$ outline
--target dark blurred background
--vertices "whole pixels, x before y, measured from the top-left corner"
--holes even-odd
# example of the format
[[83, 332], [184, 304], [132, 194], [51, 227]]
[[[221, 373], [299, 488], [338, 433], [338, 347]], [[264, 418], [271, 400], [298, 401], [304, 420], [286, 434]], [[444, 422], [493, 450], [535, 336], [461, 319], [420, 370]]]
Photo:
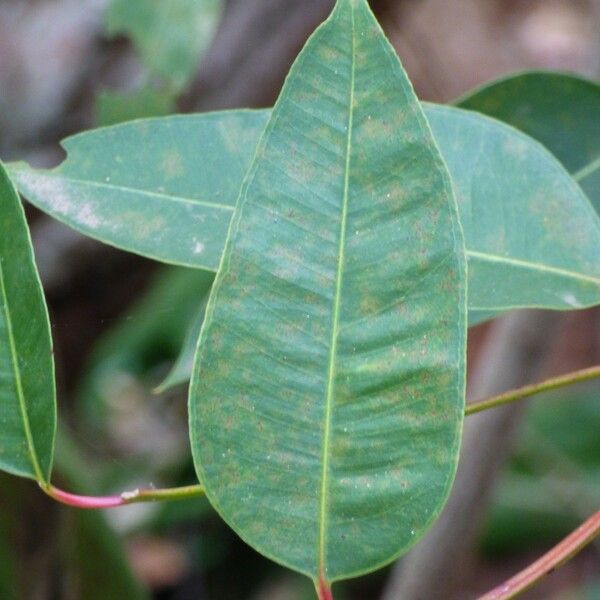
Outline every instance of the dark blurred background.
[[[0, 0], [0, 155], [3, 160], [25, 160], [36, 166], [54, 166], [63, 159], [59, 139], [86, 129], [138, 117], [237, 107], [272, 106], [286, 73], [309, 34], [331, 9], [332, 0]], [[195, 309], [202, 276], [195, 272], [161, 266], [93, 242], [28, 207], [36, 253], [50, 308], [56, 357], [61, 419], [55, 476], [67, 489], [82, 493], [109, 493], [142, 485], [173, 486], [194, 483], [186, 426], [186, 388], [152, 394], [176, 357]], [[473, 474], [481, 491], [457, 512], [452, 505], [444, 517], [452, 526], [407, 559], [376, 574], [338, 586], [339, 599], [468, 599], [505, 579], [555, 543], [600, 505], [600, 388], [592, 384], [557, 393], [489, 418], [468, 448], [476, 458], [481, 443], [485, 476]], [[137, 506], [104, 514], [80, 513], [51, 504], [30, 484], [0, 474], [0, 599], [30, 599], [299, 600], [313, 598], [312, 584], [258, 556], [235, 537], [203, 501]], [[372, 5], [422, 99], [446, 103], [487, 80], [524, 69], [572, 70], [595, 80], [600, 79], [600, 0], [372, 0]], [[527, 354], [516, 380], [528, 381], [600, 362], [600, 312], [593, 310], [551, 317], [530, 314], [496, 326], [481, 326], [470, 334], [470, 371], [480, 373], [482, 361], [494, 361], [497, 345], [511, 343]], [[524, 597], [555, 600], [600, 599], [600, 547], [598, 543]]]

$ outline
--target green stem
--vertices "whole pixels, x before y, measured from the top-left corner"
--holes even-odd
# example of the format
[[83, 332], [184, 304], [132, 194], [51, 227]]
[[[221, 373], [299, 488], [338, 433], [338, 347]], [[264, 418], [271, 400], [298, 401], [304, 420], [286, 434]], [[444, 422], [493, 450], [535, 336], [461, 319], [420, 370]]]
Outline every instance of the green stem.
[[590, 380], [600, 377], [600, 366], [595, 366], [557, 377], [552, 378], [540, 383], [530, 385], [495, 396], [485, 400], [475, 402], [467, 405], [465, 412], [467, 416], [481, 412], [485, 410], [497, 407], [547, 391], [562, 388], [573, 384]]
[[61, 490], [52, 485], [40, 484], [40, 486], [47, 495], [60, 503], [83, 509], [90, 509], [113, 508], [139, 503], [172, 500], [181, 500], [203, 496], [205, 491], [198, 485], [167, 489], [138, 489], [115, 496], [83, 496], [69, 493]]
[[595, 539], [600, 533], [600, 511], [598, 511], [577, 529], [546, 554], [527, 568], [503, 584], [478, 599], [481, 600], [509, 600], [516, 597], [537, 583], [546, 575], [558, 568], [578, 553]]

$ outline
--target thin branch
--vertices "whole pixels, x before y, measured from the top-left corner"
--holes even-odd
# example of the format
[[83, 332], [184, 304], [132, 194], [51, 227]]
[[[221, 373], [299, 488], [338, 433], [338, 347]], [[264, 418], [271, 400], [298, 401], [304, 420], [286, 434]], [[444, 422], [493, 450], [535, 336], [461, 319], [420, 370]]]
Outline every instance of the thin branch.
[[53, 499], [63, 504], [82, 509], [91, 509], [114, 508], [138, 503], [173, 500], [181, 500], [204, 496], [204, 489], [198, 485], [167, 489], [138, 489], [122, 493], [116, 496], [85, 496], [72, 494], [61, 490], [51, 485], [40, 485], [44, 492]]
[[487, 399], [482, 401], [477, 401], [466, 406], [465, 415], [472, 415], [488, 409], [494, 408], [533, 396], [539, 393], [557, 389], [577, 383], [591, 380], [596, 378], [600, 378], [600, 365], [581, 370], [557, 377], [549, 379], [541, 383], [528, 385]]
[[478, 600], [510, 600], [536, 584], [545, 576], [561, 566], [573, 557], [594, 540], [600, 533], [600, 510], [545, 555], [514, 577], [483, 596]]

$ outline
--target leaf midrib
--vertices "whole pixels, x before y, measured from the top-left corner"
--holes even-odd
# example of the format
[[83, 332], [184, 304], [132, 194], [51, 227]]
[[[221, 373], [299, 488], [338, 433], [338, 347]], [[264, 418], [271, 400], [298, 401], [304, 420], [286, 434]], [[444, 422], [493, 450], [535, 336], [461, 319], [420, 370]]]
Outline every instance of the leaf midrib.
[[332, 407], [334, 399], [335, 383], [335, 377], [340, 314], [347, 225], [347, 213], [349, 194], [351, 154], [352, 145], [356, 64], [355, 55], [355, 6], [350, 2], [350, 9], [352, 30], [351, 37], [352, 42], [351, 51], [351, 69], [348, 124], [347, 130], [345, 176], [342, 203], [342, 211], [339, 236], [338, 259], [336, 278], [336, 288], [333, 305], [333, 312], [328, 375], [328, 383], [325, 404], [325, 414], [323, 448], [321, 490], [321, 498], [319, 528], [319, 550], [320, 572], [322, 579], [326, 581], [326, 545], [329, 472], [330, 439], [331, 435]]
[[35, 476], [39, 483], [45, 483], [45, 477], [42, 472], [37, 455], [34, 442], [25, 399], [20, 371], [17, 364], [18, 356], [13, 331], [11, 314], [4, 280], [4, 270], [2, 264], [2, 258], [0, 258], [0, 296], [6, 320], [6, 325], [9, 342], [9, 346], [12, 358], [11, 362], [15, 381], [16, 392], [24, 431], [31, 461]]
[[600, 284], [600, 277], [589, 276], [579, 272], [571, 271], [557, 267], [549, 266], [542, 264], [504, 256], [496, 254], [485, 253], [471, 250], [466, 251], [467, 256], [489, 262], [501, 263], [515, 266], [535, 271], [550, 273], [561, 276], [589, 282], [597, 285]]
[[[169, 201], [196, 206], [202, 206], [233, 213], [236, 207], [229, 205], [181, 196], [172, 195], [140, 189], [128, 186], [123, 186], [86, 179], [73, 178], [57, 172], [55, 173], [40, 174], [34, 173], [35, 178], [41, 177], [42, 178], [59, 179], [74, 185], [88, 186], [92, 188], [98, 188], [104, 190], [108, 190], [117, 191], [123, 193], [139, 195]], [[24, 177], [27, 177], [27, 171], [20, 171], [25, 173]]]
[[573, 174], [573, 178], [580, 183], [592, 175], [597, 171], [600, 170], [600, 156], [598, 156], [590, 162], [579, 170]]

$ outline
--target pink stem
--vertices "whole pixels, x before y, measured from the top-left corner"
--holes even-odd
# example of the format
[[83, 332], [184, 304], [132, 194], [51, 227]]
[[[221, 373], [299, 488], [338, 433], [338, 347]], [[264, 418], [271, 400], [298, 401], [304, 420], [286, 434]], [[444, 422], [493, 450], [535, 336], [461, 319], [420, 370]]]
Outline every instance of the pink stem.
[[531, 565], [503, 584], [483, 596], [478, 600], [508, 600], [515, 597], [535, 584], [546, 575], [566, 562], [594, 540], [600, 533], [600, 510], [547, 553]]
[[55, 487], [50, 485], [45, 491], [50, 497], [63, 504], [82, 509], [90, 509], [113, 508], [123, 506], [127, 504], [127, 500], [122, 496], [110, 496], [104, 497], [82, 496], [73, 494], [60, 490]]
[[49, 484], [40, 484], [44, 492], [58, 502], [81, 509], [91, 509], [114, 508], [129, 505], [135, 503], [174, 500], [181, 500], [199, 497], [205, 493], [201, 485], [192, 485], [183, 487], [166, 489], [137, 489], [132, 491], [124, 492], [117, 496], [96, 497], [92, 496], [82, 496], [65, 492]]
[[318, 583], [317, 587], [317, 591], [319, 600], [334, 600], [333, 594], [331, 588], [325, 579], [321, 577]]

